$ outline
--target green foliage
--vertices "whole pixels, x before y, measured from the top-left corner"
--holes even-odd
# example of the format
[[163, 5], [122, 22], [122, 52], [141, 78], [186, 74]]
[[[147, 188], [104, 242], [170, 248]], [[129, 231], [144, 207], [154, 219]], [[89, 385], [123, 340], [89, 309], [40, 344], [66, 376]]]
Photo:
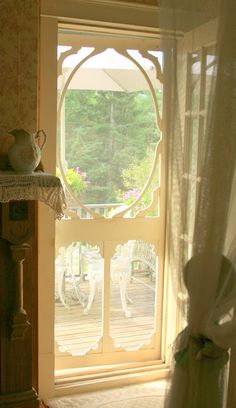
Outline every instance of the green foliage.
[[144, 158], [147, 146], [155, 145], [159, 138], [159, 134], [156, 125], [152, 98], [149, 91], [135, 92], [128, 93], [124, 92], [67, 90], [65, 105], [66, 158], [69, 168], [79, 167], [86, 170], [90, 184], [84, 191], [84, 201], [88, 203], [108, 203], [120, 201], [116, 191], [126, 192], [127, 187], [127, 177], [123, 175], [124, 170], [129, 168], [131, 162], [135, 162], [138, 167]]
[[[86, 173], [81, 173], [76, 169], [69, 168], [66, 172], [66, 179], [76, 197], [78, 197], [81, 193], [82, 192], [86, 190], [88, 186], [88, 181], [85, 180], [85, 176], [83, 175]], [[59, 176], [59, 171], [57, 168], [57, 176]]]
[[[147, 149], [145, 157], [141, 161], [133, 160], [127, 168], [123, 170], [122, 175], [123, 180], [123, 184], [127, 191], [123, 196], [124, 202], [128, 205], [132, 203], [136, 199], [138, 195], [141, 191], [147, 180], [151, 170], [151, 166], [154, 158], [154, 149]], [[152, 192], [158, 183], [158, 171], [157, 171], [149, 188], [140, 203], [141, 207], [145, 207], [150, 204], [152, 196]], [[120, 194], [117, 195], [120, 197]]]
[[78, 196], [80, 192], [86, 189], [86, 187], [87, 187], [81, 174], [77, 174], [73, 169], [68, 169], [66, 173], [66, 178], [68, 182], [76, 196]]
[[138, 161], [135, 159], [129, 164], [128, 168], [124, 169], [122, 173], [123, 181], [124, 186], [128, 189], [132, 188], [133, 187], [138, 188], [139, 192], [145, 183], [150, 172], [151, 166], [153, 159], [154, 155], [154, 151], [150, 149], [147, 149], [145, 157], [140, 161]]

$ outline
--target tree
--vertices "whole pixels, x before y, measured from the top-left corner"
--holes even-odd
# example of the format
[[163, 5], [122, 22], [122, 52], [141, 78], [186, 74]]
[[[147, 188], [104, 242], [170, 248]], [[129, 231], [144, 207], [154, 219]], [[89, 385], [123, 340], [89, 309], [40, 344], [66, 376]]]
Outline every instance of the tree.
[[125, 191], [126, 187], [122, 175], [123, 170], [128, 168], [132, 159], [140, 162], [144, 158], [147, 145], [155, 144], [159, 137], [156, 125], [152, 99], [149, 91], [127, 93], [125, 92], [67, 90], [65, 104], [66, 158], [69, 168], [79, 167], [86, 172], [90, 183], [84, 194], [84, 201], [88, 203], [102, 203], [117, 202], [117, 190]]
[[[125, 204], [128, 205], [135, 201], [145, 184], [147, 180], [151, 170], [151, 166], [154, 158], [154, 149], [148, 148], [147, 147], [146, 154], [141, 161], [133, 160], [127, 168], [123, 170], [122, 175], [125, 191], [117, 191], [118, 200], [124, 201]], [[152, 192], [158, 184], [158, 168], [157, 168], [154, 176], [149, 188], [141, 200], [138, 206], [141, 208], [146, 207], [151, 203], [152, 196]]]

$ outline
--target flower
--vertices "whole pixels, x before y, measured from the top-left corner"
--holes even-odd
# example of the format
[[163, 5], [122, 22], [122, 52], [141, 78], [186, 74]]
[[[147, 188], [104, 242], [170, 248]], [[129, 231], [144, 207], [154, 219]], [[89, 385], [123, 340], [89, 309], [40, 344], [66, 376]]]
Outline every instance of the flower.
[[[87, 175], [85, 171], [84, 173], [78, 166], [74, 168], [67, 168], [65, 174], [68, 184], [71, 186], [72, 190], [76, 196], [79, 196], [81, 192], [83, 192], [91, 183], [91, 181], [86, 179]], [[57, 169], [57, 173], [59, 177], [59, 169]]]
[[126, 204], [128, 205], [135, 201], [138, 197], [138, 190], [136, 188], [132, 188], [134, 189], [131, 189], [124, 193], [122, 198], [125, 203]]

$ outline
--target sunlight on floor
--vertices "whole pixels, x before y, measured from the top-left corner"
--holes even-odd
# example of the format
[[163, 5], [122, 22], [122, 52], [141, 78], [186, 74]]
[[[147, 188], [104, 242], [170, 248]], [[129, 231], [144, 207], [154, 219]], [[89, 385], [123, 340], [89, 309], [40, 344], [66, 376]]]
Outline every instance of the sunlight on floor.
[[164, 408], [164, 399], [166, 391], [167, 381], [163, 380], [159, 380], [146, 383], [126, 386], [123, 387], [87, 393], [57, 398], [47, 401], [46, 402], [49, 408], [108, 408], [147, 408]]

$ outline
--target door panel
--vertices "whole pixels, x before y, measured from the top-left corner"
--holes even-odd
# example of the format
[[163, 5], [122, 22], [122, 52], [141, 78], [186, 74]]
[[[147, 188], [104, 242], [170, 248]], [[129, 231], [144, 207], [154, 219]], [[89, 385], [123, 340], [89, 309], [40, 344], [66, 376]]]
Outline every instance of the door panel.
[[160, 357], [163, 276], [164, 216], [164, 190], [162, 186], [164, 162], [161, 158], [163, 145], [162, 128], [163, 68], [162, 55], [155, 42], [152, 46], [143, 40], [135, 43], [129, 39], [105, 36], [95, 37], [74, 32], [59, 32], [58, 87], [58, 172], [66, 191], [68, 206], [65, 216], [56, 226], [56, 256], [55, 267], [56, 283], [55, 304], [56, 318], [55, 323], [56, 369], [84, 366], [148, 360]]

